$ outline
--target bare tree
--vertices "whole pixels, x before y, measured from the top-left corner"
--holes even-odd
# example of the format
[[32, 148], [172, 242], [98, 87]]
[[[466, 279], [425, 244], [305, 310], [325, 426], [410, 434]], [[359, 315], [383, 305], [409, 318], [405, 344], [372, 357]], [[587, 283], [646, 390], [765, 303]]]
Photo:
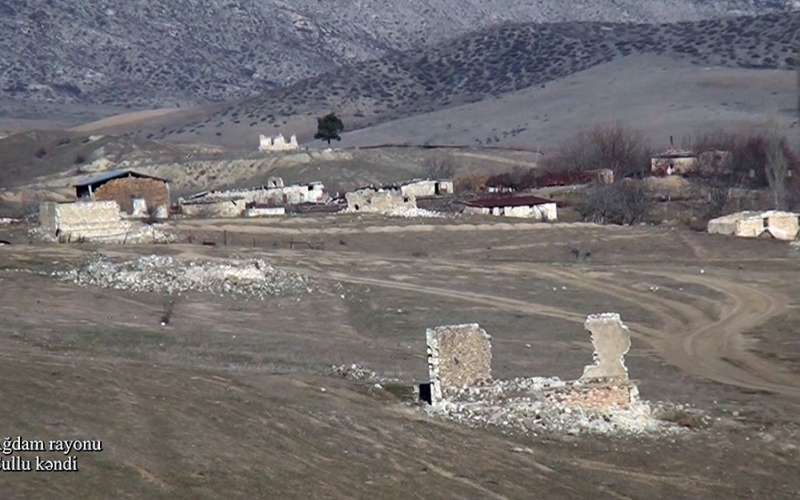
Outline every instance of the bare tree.
[[614, 171], [615, 178], [619, 178], [642, 175], [649, 170], [650, 157], [651, 151], [642, 133], [617, 124], [612, 126], [599, 126], [587, 131], [580, 132], [572, 139], [561, 146], [555, 157], [547, 162], [547, 167], [552, 170], [582, 171], [608, 168]]
[[445, 153], [439, 153], [427, 158], [423, 166], [423, 172], [426, 177], [432, 179], [451, 179], [456, 172], [458, 166], [453, 156]]
[[774, 208], [778, 210], [783, 210], [787, 209], [787, 182], [789, 167], [789, 161], [784, 148], [786, 141], [785, 137], [781, 133], [777, 120], [771, 116], [767, 119], [766, 128], [766, 156], [765, 171], [771, 195]]
[[577, 207], [579, 212], [584, 220], [602, 224], [617, 224], [622, 225], [640, 223], [654, 205], [655, 201], [651, 192], [644, 185], [641, 181], [634, 181], [625, 180], [611, 184], [594, 184], [588, 189], [586, 197], [583, 202]]

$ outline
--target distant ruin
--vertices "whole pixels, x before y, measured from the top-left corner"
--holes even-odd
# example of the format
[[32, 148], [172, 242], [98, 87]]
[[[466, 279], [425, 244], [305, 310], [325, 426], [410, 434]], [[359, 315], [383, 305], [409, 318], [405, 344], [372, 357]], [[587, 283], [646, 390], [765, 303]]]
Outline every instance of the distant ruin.
[[274, 137], [269, 137], [262, 134], [259, 137], [259, 151], [264, 152], [275, 152], [299, 150], [299, 145], [295, 135], [291, 135], [289, 141], [287, 142], [283, 135], [279, 134]]

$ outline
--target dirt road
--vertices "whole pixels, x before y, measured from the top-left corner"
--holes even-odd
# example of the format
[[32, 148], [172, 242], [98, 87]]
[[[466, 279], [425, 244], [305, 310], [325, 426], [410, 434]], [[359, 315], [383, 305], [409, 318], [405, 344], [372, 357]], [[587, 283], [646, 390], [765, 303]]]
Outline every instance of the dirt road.
[[[490, 268], [491, 272], [552, 279], [586, 291], [610, 294], [647, 310], [658, 318], [661, 324], [657, 327], [628, 321], [633, 336], [651, 345], [666, 361], [687, 373], [723, 383], [755, 390], [762, 390], [800, 398], [800, 378], [747, 351], [746, 333], [786, 310], [789, 302], [787, 297], [774, 290], [760, 289], [755, 285], [741, 283], [721, 272], [693, 276], [679, 269], [641, 270], [635, 267], [616, 269], [616, 273], [633, 272], [655, 279], [665, 278], [683, 283], [704, 286], [725, 296], [725, 302], [716, 320], [698, 307], [706, 299], [686, 292], [684, 301], [673, 300], [652, 292], [640, 292], [630, 287], [614, 284], [614, 278], [600, 279], [589, 275], [586, 269], [578, 267], [569, 268], [528, 264], [500, 264]], [[557, 318], [583, 324], [587, 313], [600, 311], [573, 311], [492, 294], [450, 289], [424, 284], [422, 276], [435, 273], [434, 266], [469, 269], [472, 264], [438, 259], [421, 264], [419, 260], [375, 258], [326, 252], [325, 258], [310, 265], [332, 280], [458, 299], [479, 304], [490, 304], [498, 309]], [[367, 277], [359, 274], [324, 270], [330, 266], [345, 268], [383, 269], [403, 263], [420, 267], [418, 278], [404, 276], [403, 280]], [[305, 265], [294, 269], [299, 272], [309, 272]]]

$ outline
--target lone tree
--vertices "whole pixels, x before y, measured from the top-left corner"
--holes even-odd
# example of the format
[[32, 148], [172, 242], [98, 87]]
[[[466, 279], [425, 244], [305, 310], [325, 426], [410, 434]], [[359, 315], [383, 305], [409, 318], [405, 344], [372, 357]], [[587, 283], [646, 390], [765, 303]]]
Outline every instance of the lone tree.
[[330, 113], [321, 118], [318, 118], [318, 129], [314, 137], [315, 139], [326, 140], [330, 144], [332, 140], [341, 141], [340, 133], [344, 130], [344, 125], [341, 119], [333, 113]]

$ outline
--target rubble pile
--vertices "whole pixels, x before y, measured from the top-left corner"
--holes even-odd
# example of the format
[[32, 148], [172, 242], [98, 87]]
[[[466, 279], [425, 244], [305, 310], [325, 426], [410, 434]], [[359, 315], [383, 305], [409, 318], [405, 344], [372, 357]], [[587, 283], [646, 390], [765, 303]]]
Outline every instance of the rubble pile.
[[686, 431], [685, 427], [659, 418], [661, 404], [654, 405], [637, 399], [627, 406], [599, 406], [591, 408], [556, 402], [547, 396], [552, 390], [578, 388], [582, 384], [578, 381], [563, 381], [557, 378], [532, 377], [507, 380], [499, 380], [487, 385], [465, 388], [443, 401], [431, 406], [425, 406], [424, 410], [429, 416], [448, 419], [472, 427], [496, 426], [508, 431], [534, 435], [547, 432], [573, 435], [582, 434], [635, 435], [668, 435]]
[[95, 252], [86, 256], [76, 268], [54, 272], [53, 276], [66, 281], [71, 281], [82, 286], [141, 292], [180, 294], [191, 292], [209, 292], [222, 296], [229, 295], [255, 298], [313, 292], [316, 288], [310, 279], [301, 275], [280, 270], [259, 259], [239, 261], [202, 261], [178, 259], [170, 256], [153, 255], [141, 257], [135, 260], [120, 262], [114, 262], [101, 253]]
[[420, 218], [442, 218], [446, 216], [441, 213], [419, 208], [405, 208], [399, 207], [393, 209], [387, 213], [388, 216], [393, 217]]

